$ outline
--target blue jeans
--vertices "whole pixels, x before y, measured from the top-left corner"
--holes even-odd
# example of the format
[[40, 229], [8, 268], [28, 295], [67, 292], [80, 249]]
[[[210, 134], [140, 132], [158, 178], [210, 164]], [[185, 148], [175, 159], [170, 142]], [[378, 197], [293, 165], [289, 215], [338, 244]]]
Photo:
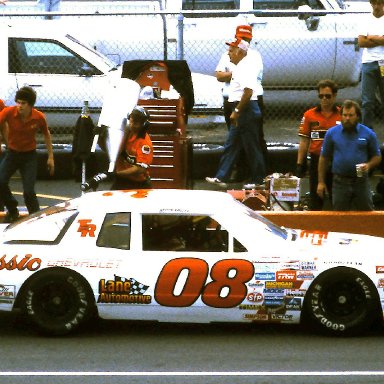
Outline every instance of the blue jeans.
[[219, 168], [216, 174], [217, 178], [223, 181], [228, 181], [233, 167], [242, 148], [244, 150], [250, 170], [251, 178], [251, 183], [261, 184], [266, 174], [266, 170], [260, 138], [260, 131], [262, 128], [261, 111], [256, 100], [251, 100], [239, 115], [237, 128], [231, 124], [224, 147], [224, 151], [219, 164]]
[[332, 200], [333, 210], [338, 211], [348, 211], [352, 210], [363, 211], [370, 211], [374, 210], [370, 185], [368, 177], [354, 178], [345, 178], [334, 175], [332, 186]]
[[380, 74], [380, 69], [377, 61], [375, 62], [367, 63], [363, 63], [362, 68], [362, 123], [372, 129], [373, 129], [373, 126], [375, 114], [375, 106], [377, 102], [376, 92], [378, 89], [380, 96], [382, 104], [384, 101], [384, 78]]
[[11, 191], [9, 187], [9, 183], [10, 179], [15, 172], [19, 170], [22, 179], [24, 200], [27, 208], [30, 214], [39, 210], [40, 208], [35, 191], [35, 184], [37, 176], [37, 151], [19, 152], [8, 150], [0, 164], [0, 197], [3, 200], [8, 212], [13, 213], [17, 210], [18, 203]]

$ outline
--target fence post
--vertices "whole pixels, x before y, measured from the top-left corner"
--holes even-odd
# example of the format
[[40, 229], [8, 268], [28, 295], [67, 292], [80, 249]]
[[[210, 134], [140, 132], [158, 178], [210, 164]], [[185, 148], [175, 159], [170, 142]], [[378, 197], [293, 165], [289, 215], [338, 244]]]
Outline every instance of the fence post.
[[178, 26], [177, 31], [178, 29], [177, 48], [177, 60], [182, 60], [184, 59], [184, 55], [183, 44], [184, 44], [183, 39], [183, 34], [184, 30], [183, 29], [183, 25], [184, 17], [182, 13], [181, 12], [178, 16]]

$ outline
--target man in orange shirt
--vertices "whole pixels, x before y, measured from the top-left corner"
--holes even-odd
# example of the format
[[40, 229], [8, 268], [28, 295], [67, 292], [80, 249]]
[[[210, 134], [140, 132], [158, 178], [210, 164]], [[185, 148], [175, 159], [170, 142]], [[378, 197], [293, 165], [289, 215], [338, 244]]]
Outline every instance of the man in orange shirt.
[[153, 159], [153, 148], [151, 139], [147, 131], [149, 124], [149, 114], [142, 106], [136, 106], [129, 116], [129, 125], [122, 146], [121, 152], [116, 162], [115, 179], [111, 189], [145, 189], [151, 187], [149, 172], [149, 168]]
[[[305, 112], [299, 128], [299, 135], [300, 139], [297, 162], [296, 176], [302, 178], [305, 174], [308, 151], [310, 155], [309, 177], [310, 191], [310, 197], [309, 210], [322, 210], [323, 206], [323, 200], [317, 195], [318, 173], [318, 164], [322, 145], [326, 131], [330, 128], [340, 123], [341, 119], [340, 108], [336, 106], [335, 101], [338, 89], [336, 83], [331, 80], [323, 80], [318, 83], [317, 87], [320, 104], [316, 107], [310, 109]], [[328, 191], [331, 191], [332, 175], [330, 171], [326, 175]]]
[[6, 222], [13, 222], [19, 217], [18, 204], [9, 187], [10, 178], [18, 169], [22, 179], [24, 193], [23, 194], [25, 203], [29, 214], [41, 210], [35, 192], [35, 185], [37, 174], [36, 135], [39, 130], [43, 133], [48, 153], [47, 167], [52, 176], [54, 172], [54, 162], [51, 137], [45, 117], [43, 113], [33, 108], [36, 100], [36, 92], [30, 87], [22, 87], [16, 93], [15, 98], [16, 106], [6, 107], [0, 112], [0, 124], [2, 136], [7, 146], [7, 150], [3, 159], [0, 165], [0, 196], [3, 200], [8, 212], [4, 220]]

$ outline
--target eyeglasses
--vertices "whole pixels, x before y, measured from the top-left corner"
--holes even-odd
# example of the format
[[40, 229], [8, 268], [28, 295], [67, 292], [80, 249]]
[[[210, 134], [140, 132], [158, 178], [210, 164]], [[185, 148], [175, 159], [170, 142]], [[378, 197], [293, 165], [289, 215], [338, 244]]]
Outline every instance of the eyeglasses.
[[318, 94], [319, 99], [323, 99], [323, 98], [327, 99], [331, 99], [333, 95], [331, 94]]

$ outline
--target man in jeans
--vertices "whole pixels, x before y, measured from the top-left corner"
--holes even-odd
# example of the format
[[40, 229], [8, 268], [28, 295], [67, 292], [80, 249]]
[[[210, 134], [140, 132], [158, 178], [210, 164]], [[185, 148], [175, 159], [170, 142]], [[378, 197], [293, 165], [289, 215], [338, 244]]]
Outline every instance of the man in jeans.
[[249, 43], [239, 38], [238, 38], [226, 44], [230, 46], [228, 52], [231, 62], [236, 65], [232, 72], [229, 91], [229, 96], [228, 100], [231, 104], [232, 112], [230, 116], [231, 123], [227, 138], [224, 147], [224, 152], [220, 160], [219, 167], [215, 177], [207, 177], [206, 181], [222, 187], [226, 187], [226, 182], [229, 180], [232, 169], [242, 149], [244, 150], [249, 167], [251, 176], [250, 184], [244, 187], [249, 188], [253, 188], [262, 183], [266, 174], [265, 163], [262, 150], [260, 130], [262, 129], [261, 113], [258, 103], [258, 95], [257, 91], [259, 86], [257, 78], [260, 69], [255, 64], [254, 60], [247, 56], [247, 52], [249, 48]]
[[39, 210], [40, 208], [35, 191], [35, 185], [37, 173], [36, 133], [40, 131], [43, 133], [48, 153], [47, 167], [50, 174], [53, 175], [54, 171], [54, 164], [52, 144], [50, 132], [44, 114], [33, 107], [36, 100], [36, 92], [30, 87], [22, 87], [16, 93], [15, 98], [16, 106], [6, 107], [0, 112], [0, 125], [3, 138], [7, 146], [7, 150], [3, 159], [0, 165], [0, 199], [2, 199], [8, 211], [4, 220], [6, 222], [14, 222], [19, 217], [18, 204], [9, 187], [10, 178], [18, 169], [21, 175], [24, 193], [23, 194], [26, 206], [30, 214]]
[[360, 118], [361, 114], [360, 106], [355, 102], [351, 100], [346, 100], [341, 107], [341, 116], [342, 124], [334, 126], [327, 131], [324, 140], [319, 161], [318, 176], [319, 183], [318, 184], [317, 192], [322, 199], [327, 191], [325, 178], [330, 159], [332, 159], [332, 172], [333, 176], [332, 189], [332, 201], [333, 209], [337, 211], [347, 211], [352, 210], [365, 211], [369, 211], [374, 209], [369, 179], [369, 172], [379, 165], [381, 161], [381, 156], [380, 149], [376, 135], [374, 131], [358, 122]]
[[384, 0], [371, 0], [372, 14], [360, 28], [360, 33], [358, 37], [358, 46], [363, 49], [362, 58], [362, 123], [372, 129], [374, 125], [375, 107], [377, 100], [376, 91], [379, 91], [382, 106], [384, 102]]

